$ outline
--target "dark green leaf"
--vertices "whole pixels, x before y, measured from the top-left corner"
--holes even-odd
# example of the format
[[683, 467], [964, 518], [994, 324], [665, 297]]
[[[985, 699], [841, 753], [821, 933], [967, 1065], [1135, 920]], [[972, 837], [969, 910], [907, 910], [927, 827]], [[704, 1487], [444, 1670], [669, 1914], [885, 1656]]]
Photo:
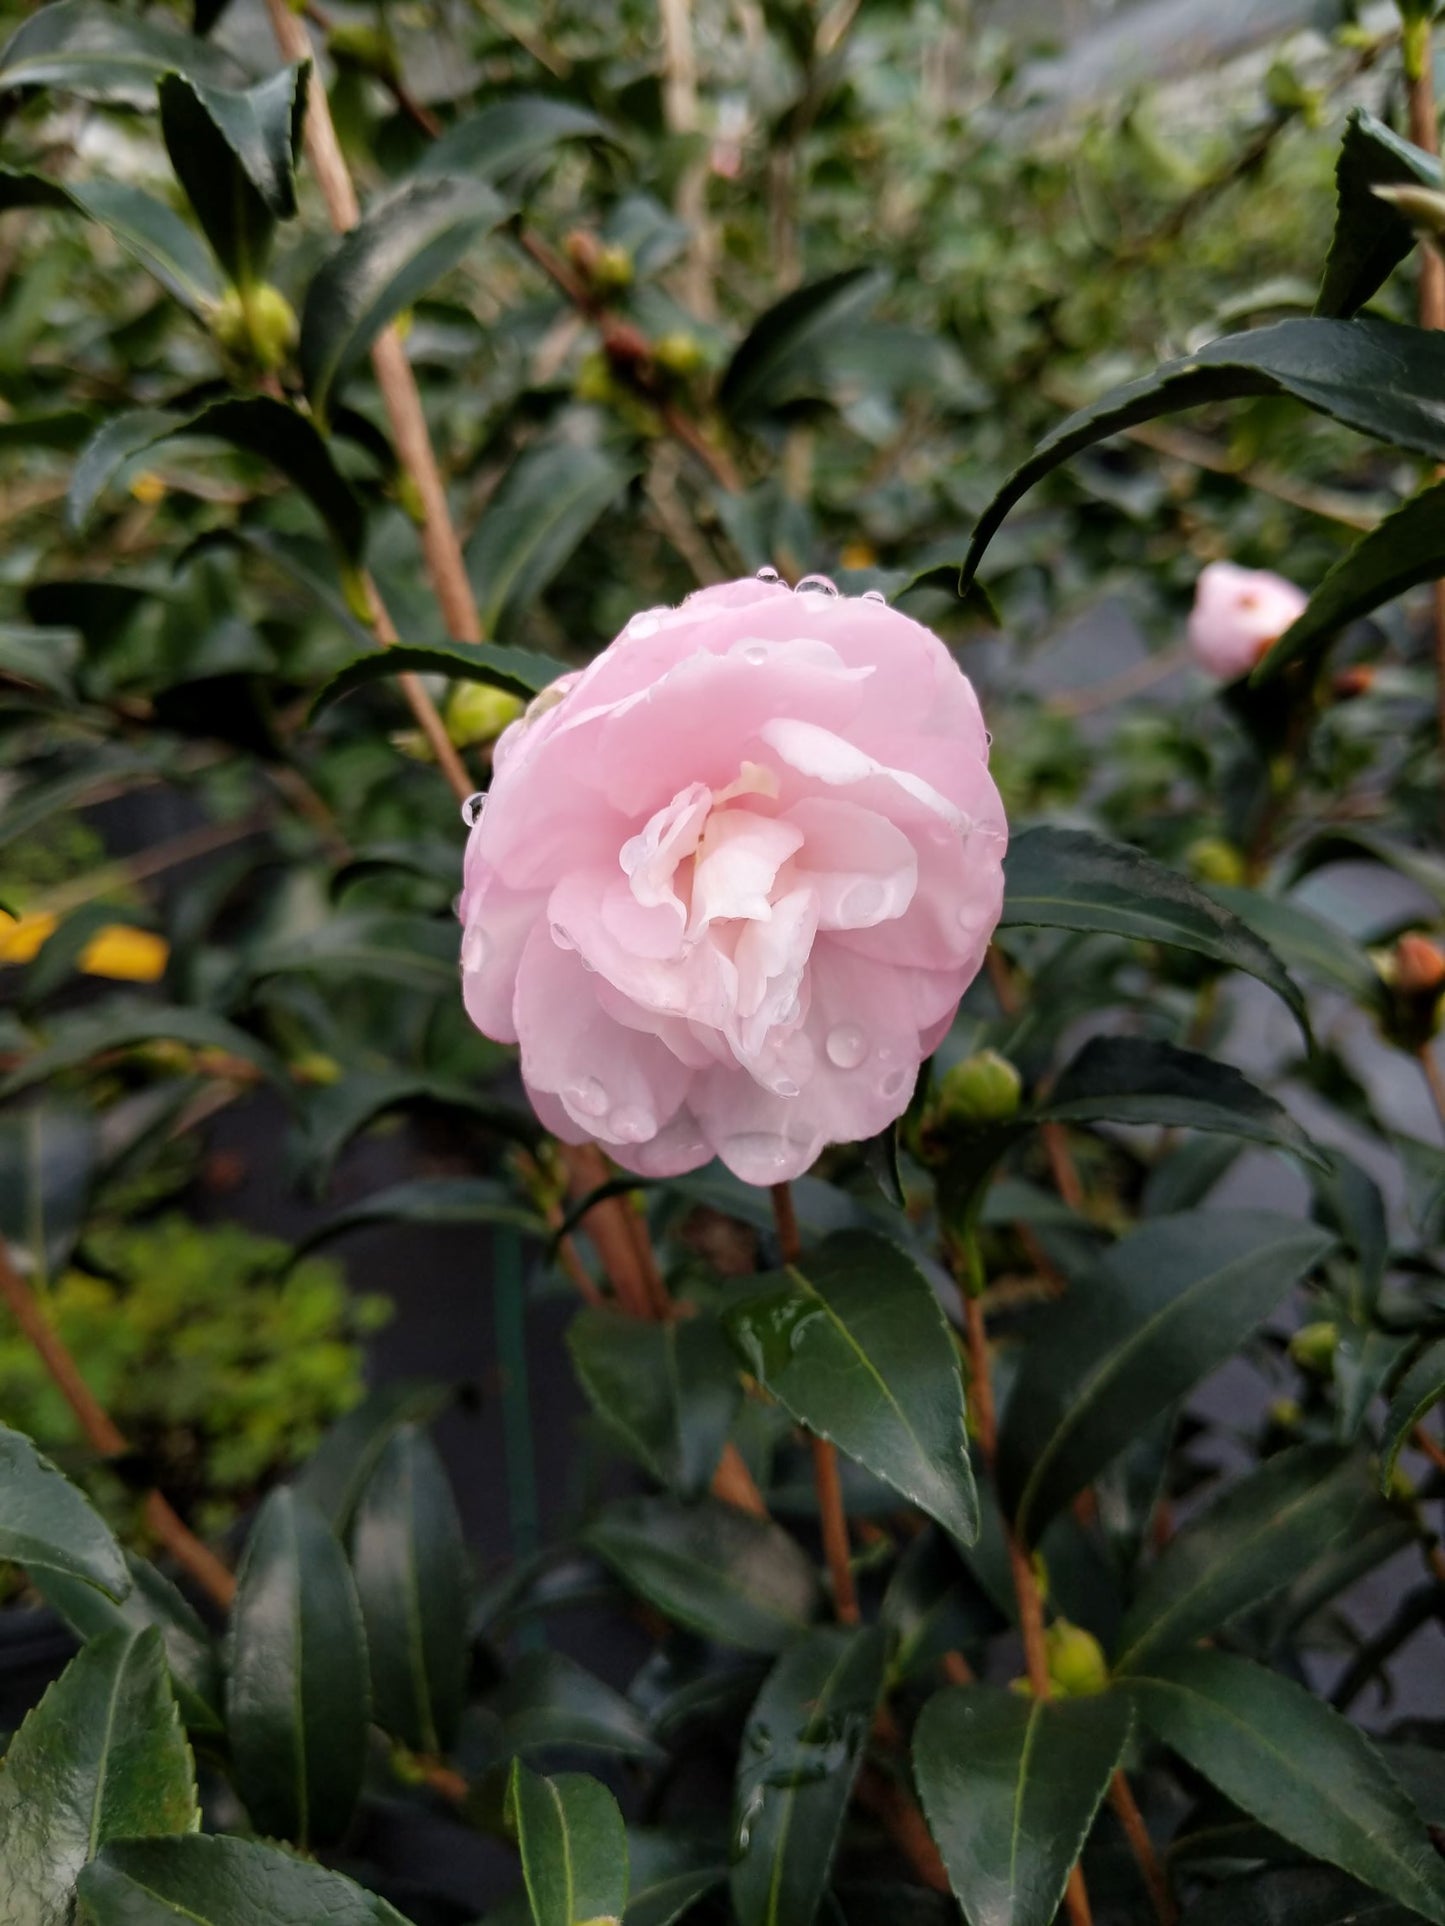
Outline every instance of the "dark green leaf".
[[1337, 210], [1335, 227], [1315, 311], [1320, 316], [1347, 318], [1358, 312], [1415, 246], [1416, 236], [1412, 223], [1375, 193], [1376, 187], [1409, 184], [1442, 185], [1440, 160], [1405, 140], [1367, 110], [1357, 106], [1350, 111], [1336, 167]]
[[1445, 459], [1445, 344], [1426, 331], [1378, 320], [1294, 319], [1217, 340], [1194, 353], [1162, 365], [1151, 375], [1114, 389], [1052, 430], [1003, 485], [977, 522], [961, 572], [961, 588], [971, 580], [992, 537], [1013, 505], [1040, 479], [1081, 450], [1137, 424], [1202, 404], [1256, 396], [1285, 395], [1386, 444]]
[[68, 1918], [74, 1882], [83, 1865], [109, 1840], [184, 1833], [198, 1823], [191, 1757], [169, 1685], [161, 1640], [157, 1631], [114, 1630], [84, 1647], [29, 1715], [12, 1742], [0, 1776], [0, 1901], [7, 1926], [51, 1926]]
[[953, 1890], [972, 1926], [1051, 1926], [1072, 1867], [1077, 1860], [1127, 1740], [1131, 1716], [1127, 1700], [1118, 1692], [1069, 1700], [1039, 1701], [984, 1684], [936, 1692], [923, 1710], [913, 1740], [914, 1770], [928, 1823], [944, 1859]]
[[737, 421], [751, 418], [806, 395], [817, 395], [821, 348], [850, 329], [877, 303], [887, 285], [887, 277], [874, 268], [853, 268], [798, 288], [763, 313], [734, 352], [719, 385], [718, 400], [723, 412]]
[[1139, 1713], [1150, 1729], [1243, 1811], [1306, 1852], [1415, 1909], [1438, 1926], [1445, 1921], [1445, 1867], [1416, 1812], [1365, 1735], [1298, 1685], [1248, 1661], [1215, 1652], [1198, 1651], [1155, 1660], [1148, 1675], [1133, 1678], [1128, 1686]]
[[351, 1529], [352, 1560], [367, 1634], [375, 1718], [385, 1731], [417, 1750], [436, 1755], [451, 1746], [462, 1710], [466, 1685], [469, 1569], [461, 1525], [447, 1475], [429, 1439], [413, 1425], [403, 1425], [387, 1441], [358, 1504]]
[[1127, 1612], [1119, 1637], [1118, 1671], [1146, 1669], [1154, 1652], [1179, 1648], [1219, 1629], [1287, 1587], [1311, 1558], [1348, 1538], [1357, 1526], [1365, 1474], [1360, 1460], [1333, 1446], [1301, 1445], [1267, 1460], [1172, 1538]]
[[293, 1247], [291, 1261], [351, 1230], [392, 1222], [427, 1224], [504, 1224], [540, 1240], [548, 1236], [545, 1220], [518, 1202], [513, 1192], [495, 1179], [464, 1177], [414, 1178], [381, 1191], [373, 1192], [321, 1222]]
[[772, 1669], [753, 1706], [744, 1731], [736, 1784], [731, 1899], [739, 1926], [812, 1926], [823, 1898], [856, 1773], [861, 1762], [883, 1684], [884, 1640], [877, 1628], [822, 1627], [794, 1644]]
[[639, 1320], [599, 1307], [580, 1311], [568, 1327], [567, 1340], [579, 1381], [602, 1422], [654, 1477], [687, 1498], [701, 1494], [710, 1480], [743, 1394], [736, 1359], [715, 1318], [705, 1315], [659, 1323]]
[[1062, 1121], [1108, 1121], [1218, 1131], [1289, 1151], [1318, 1166], [1323, 1157], [1281, 1105], [1230, 1066], [1156, 1038], [1093, 1038], [1065, 1068], [1037, 1116]]
[[340, 243], [309, 284], [303, 311], [299, 355], [302, 374], [314, 411], [324, 419], [334, 390], [365, 355], [386, 325], [460, 261], [477, 238], [497, 225], [507, 211], [502, 201], [479, 180], [447, 178], [419, 181], [403, 187], [369, 210]]
[[999, 1479], [1019, 1531], [1031, 1543], [1055, 1513], [1131, 1440], [1143, 1426], [1225, 1361], [1330, 1248], [1333, 1240], [1317, 1227], [1266, 1211], [1205, 1212], [1153, 1219], [1124, 1238], [1035, 1325], [1007, 1407], [1000, 1438]]
[[[929, 1529], [919, 1533], [906, 1546], [891, 1577], [882, 1602], [880, 1619], [891, 1635], [890, 1673], [897, 1677], [933, 1675], [945, 1655], [1001, 1629], [1008, 1622], [970, 1572], [953, 1542], [938, 1530]], [[1011, 1583], [1005, 1569], [1002, 1582], [1007, 1589]], [[971, 1562], [979, 1557], [979, 1547], [970, 1554]]]
[[532, 1652], [519, 1657], [487, 1704], [500, 1723], [500, 1739], [504, 1758], [551, 1748], [594, 1750], [657, 1763], [662, 1756], [633, 1704], [562, 1653]]
[[628, 1846], [623, 1819], [610, 1793], [600, 1783], [576, 1773], [549, 1778], [532, 1773], [519, 1761], [513, 1763], [508, 1792], [534, 1926], [620, 1926], [628, 1892]]
[[1308, 1020], [1302, 995], [1268, 944], [1184, 876], [1127, 845], [1112, 842], [1085, 831], [1039, 827], [1014, 836], [1005, 862], [1005, 895], [1000, 927], [1038, 926], [1106, 934], [1183, 948], [1258, 977], [1286, 1002], [1308, 1035]]
[[[97, 180], [61, 182], [0, 167], [0, 211], [19, 206], [78, 213], [106, 228], [122, 249], [141, 264], [192, 314], [204, 318], [222, 298], [223, 288], [212, 261], [194, 230], [169, 206], [125, 182]], [[89, 440], [91, 430], [77, 436], [78, 441]]]
[[253, 1525], [240, 1570], [226, 1649], [228, 1723], [236, 1785], [258, 1829], [303, 1844], [334, 1841], [346, 1830], [360, 1789], [368, 1723], [366, 1648], [356, 1590], [340, 1544], [318, 1511], [284, 1488], [268, 1496]]
[[1369, 1009], [1382, 1010], [1385, 1003], [1384, 987], [1377, 970], [1362, 947], [1322, 917], [1289, 901], [1265, 895], [1255, 890], [1211, 884], [1206, 892], [1268, 944], [1289, 971], [1339, 991]]
[[43, 628], [11, 623], [0, 623], [0, 678], [9, 678], [41, 688], [65, 701], [74, 701], [72, 677], [81, 655], [82, 641], [77, 631], [64, 628]]
[[623, 1926], [675, 1926], [701, 1898], [724, 1882], [727, 1876], [726, 1852], [708, 1842], [661, 1830], [631, 1828], [628, 1833], [630, 1888]]
[[111, 1846], [81, 1875], [78, 1926], [262, 1926], [409, 1926], [402, 1916], [384, 1901], [336, 1873], [275, 1848], [246, 1839], [198, 1835], [152, 1842], [127, 1842]]
[[127, 1552], [125, 1561], [132, 1583], [126, 1598], [118, 1604], [94, 1587], [70, 1576], [40, 1570], [33, 1576], [37, 1591], [83, 1641], [93, 1641], [113, 1630], [140, 1631], [154, 1627], [161, 1635], [171, 1679], [185, 1724], [195, 1734], [213, 1738], [224, 1731], [220, 1674], [216, 1653], [208, 1631], [186, 1599], [166, 1577], [148, 1562]]
[[1411, 1344], [1407, 1337], [1374, 1326], [1347, 1321], [1341, 1327], [1332, 1362], [1337, 1394], [1335, 1432], [1341, 1443], [1349, 1443], [1359, 1437], [1375, 1398], [1384, 1395], [1387, 1382], [1392, 1378]]
[[507, 1107], [484, 1090], [417, 1071], [354, 1072], [339, 1082], [307, 1093], [304, 1115], [311, 1161], [316, 1178], [323, 1180], [348, 1142], [382, 1115], [397, 1107], [424, 1104], [456, 1109], [490, 1123], [509, 1136], [525, 1142], [535, 1142], [539, 1131], [529, 1115]]
[[584, 1542], [633, 1589], [664, 1614], [718, 1642], [757, 1651], [779, 1651], [806, 1628], [822, 1601], [815, 1568], [793, 1538], [782, 1527], [710, 1499], [688, 1507], [664, 1498], [634, 1498], [607, 1507], [586, 1531]]
[[487, 632], [505, 633], [533, 604], [568, 561], [584, 537], [627, 486], [637, 469], [603, 449], [553, 439], [534, 445], [517, 458], [486, 507], [466, 550], [466, 564]]
[[1262, 659], [1252, 675], [1255, 682], [1267, 681], [1288, 663], [1303, 658], [1313, 659], [1340, 630], [1418, 585], [1437, 580], [1445, 570], [1445, 538], [1440, 531], [1445, 509], [1445, 482], [1432, 482], [1363, 536], [1326, 573], [1307, 606]]
[[67, 506], [73, 527], [80, 532], [106, 487], [125, 463], [165, 441], [179, 437], [218, 440], [270, 463], [313, 504], [348, 563], [359, 564], [365, 536], [365, 521], [360, 502], [336, 466], [325, 440], [312, 420], [283, 401], [264, 395], [223, 399], [189, 416], [162, 409], [138, 409], [110, 420], [92, 439], [76, 464]]
[[1418, 1926], [1419, 1914], [1365, 1888], [1329, 1868], [1275, 1868], [1225, 1882], [1188, 1911], [1184, 1926]]
[[896, 1488], [966, 1545], [978, 1535], [977, 1502], [968, 1458], [964, 1392], [957, 1345], [926, 1277], [906, 1254], [882, 1236], [862, 1232], [838, 1234], [778, 1275], [771, 1287], [729, 1310], [724, 1321], [751, 1373], [801, 1422]]
[[296, 1492], [323, 1514], [339, 1537], [347, 1532], [358, 1501], [388, 1441], [402, 1424], [428, 1424], [450, 1401], [451, 1393], [446, 1386], [403, 1380], [377, 1387], [356, 1407], [330, 1429], [293, 1484]]
[[216, 86], [236, 85], [242, 77], [236, 63], [225, 52], [183, 32], [90, 0], [60, 0], [37, 11], [23, 23], [0, 54], [0, 91], [16, 87], [45, 86], [146, 109], [155, 105], [155, 84], [162, 73], [175, 70]]
[[232, 281], [246, 290], [264, 276], [277, 223], [296, 214], [295, 157], [305, 113], [309, 65], [284, 68], [253, 87], [240, 91], [210, 87], [181, 73], [165, 74], [159, 88], [161, 127], [172, 165], [217, 257]]
[[433, 994], [455, 984], [459, 938], [454, 921], [380, 910], [353, 910], [330, 916], [308, 931], [262, 944], [246, 959], [254, 978], [300, 971], [314, 972], [326, 978], [367, 978]]
[[427, 150], [416, 170], [418, 176], [472, 176], [489, 181], [502, 180], [533, 162], [549, 158], [563, 141], [585, 137], [616, 142], [617, 132], [596, 114], [570, 101], [532, 94], [517, 94], [493, 101], [476, 113], [457, 121]]
[[100, 1011], [82, 1011], [52, 1025], [49, 1044], [25, 1060], [0, 1083], [0, 1100], [63, 1073], [80, 1068], [93, 1058], [158, 1040], [174, 1041], [203, 1051], [215, 1050], [248, 1062], [270, 1078], [281, 1079], [280, 1066], [265, 1047], [226, 1020], [195, 1008], [110, 1004]]
[[120, 1549], [111, 1532], [87, 1500], [22, 1434], [0, 1425], [0, 1557], [24, 1567], [69, 1574], [120, 1600], [130, 1590], [130, 1581]]
[[488, 644], [453, 644], [444, 646], [398, 645], [360, 655], [339, 671], [319, 690], [312, 705], [312, 719], [354, 690], [371, 682], [408, 673], [441, 674], [455, 680], [479, 681], [529, 699], [555, 680], [566, 666], [554, 659], [531, 651]]
[[1380, 1474], [1381, 1488], [1388, 1491], [1397, 1461], [1413, 1430], [1445, 1396], [1445, 1339], [1439, 1339], [1423, 1351], [1405, 1372], [1394, 1389], [1384, 1427], [1381, 1452]]

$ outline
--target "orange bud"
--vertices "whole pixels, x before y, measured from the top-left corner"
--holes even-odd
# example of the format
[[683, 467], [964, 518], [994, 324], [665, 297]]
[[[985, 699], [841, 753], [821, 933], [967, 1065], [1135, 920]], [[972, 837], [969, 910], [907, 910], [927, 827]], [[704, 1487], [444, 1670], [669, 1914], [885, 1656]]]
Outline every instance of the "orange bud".
[[1359, 664], [1339, 671], [1333, 679], [1332, 688], [1337, 701], [1351, 700], [1369, 693], [1375, 683], [1377, 671], [1373, 665]]
[[1445, 953], [1432, 939], [1411, 931], [1398, 939], [1394, 954], [1394, 986], [1402, 994], [1408, 996], [1427, 995], [1440, 989], [1445, 983]]

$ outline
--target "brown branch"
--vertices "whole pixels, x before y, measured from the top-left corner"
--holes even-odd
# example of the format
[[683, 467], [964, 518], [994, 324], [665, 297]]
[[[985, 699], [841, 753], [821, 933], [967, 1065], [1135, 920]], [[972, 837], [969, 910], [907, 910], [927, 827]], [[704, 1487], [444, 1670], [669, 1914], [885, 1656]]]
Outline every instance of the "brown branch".
[[873, 1813], [889, 1836], [908, 1860], [921, 1881], [935, 1891], [946, 1893], [950, 1890], [948, 1876], [937, 1848], [918, 1808], [898, 1783], [874, 1765], [865, 1765], [856, 1782], [855, 1795], [862, 1806]]
[[[0, 1296], [74, 1415], [91, 1447], [106, 1457], [115, 1457], [128, 1451], [127, 1440], [86, 1383], [72, 1355], [0, 1242]], [[145, 1517], [152, 1531], [180, 1565], [220, 1607], [228, 1608], [235, 1594], [235, 1578], [214, 1553], [195, 1536], [162, 1495], [153, 1489], [145, 1499]]]
[[1147, 1888], [1159, 1926], [1175, 1926], [1177, 1913], [1166, 1877], [1141, 1812], [1123, 1770], [1114, 1772], [1109, 1791], [1110, 1803], [1122, 1827]]

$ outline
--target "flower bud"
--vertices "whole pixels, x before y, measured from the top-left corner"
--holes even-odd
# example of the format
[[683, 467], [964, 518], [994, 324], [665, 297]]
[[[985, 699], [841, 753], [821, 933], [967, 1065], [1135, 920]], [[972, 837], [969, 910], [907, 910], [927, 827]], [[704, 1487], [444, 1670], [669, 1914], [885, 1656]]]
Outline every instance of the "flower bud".
[[1085, 1629], [1061, 1618], [1045, 1631], [1045, 1651], [1050, 1682], [1059, 1696], [1069, 1698], [1090, 1696], [1105, 1690], [1109, 1682], [1109, 1668], [1102, 1648], [1097, 1639]]
[[1353, 700], [1369, 693], [1377, 680], [1377, 670], [1373, 664], [1356, 664], [1338, 671], [1333, 677], [1331, 686], [1333, 695], [1337, 701]]
[[1417, 1051], [1429, 1044], [1439, 1030], [1445, 1009], [1445, 953], [1437, 941], [1418, 932], [1407, 932], [1389, 949], [1370, 951], [1371, 958], [1391, 995], [1382, 1023], [1387, 1035], [1401, 1048]]
[[1188, 640], [1195, 657], [1207, 672], [1230, 683], [1247, 674], [1304, 610], [1308, 599], [1298, 587], [1270, 571], [1245, 569], [1226, 561], [1214, 561], [1201, 572], [1188, 627]]
[[344, 1073], [342, 1067], [336, 1059], [322, 1052], [314, 1051], [304, 1053], [290, 1061], [288, 1067], [293, 1080], [299, 1083], [312, 1086], [329, 1086], [340, 1081]]
[[1326, 1375], [1330, 1372], [1339, 1340], [1338, 1325], [1332, 1321], [1322, 1320], [1303, 1326], [1291, 1337], [1288, 1348], [1291, 1357], [1301, 1368], [1319, 1375]]
[[685, 377], [692, 375], [705, 365], [705, 355], [701, 344], [694, 335], [685, 330], [675, 330], [660, 336], [653, 345], [653, 356], [658, 365], [675, 375]]
[[455, 747], [462, 749], [494, 741], [508, 725], [523, 713], [524, 704], [515, 694], [480, 682], [468, 682], [454, 684], [447, 703], [444, 718], [447, 734]]
[[1402, 995], [1413, 997], [1438, 993], [1445, 984], [1445, 954], [1435, 942], [1417, 932], [1409, 932], [1399, 938], [1393, 952], [1392, 986]]
[[1220, 837], [1202, 837], [1193, 842], [1184, 855], [1190, 872], [1204, 882], [1234, 887], [1244, 885], [1247, 875], [1245, 857], [1235, 845]]
[[296, 347], [299, 331], [296, 313], [282, 292], [268, 283], [257, 283], [246, 290], [230, 288], [211, 316], [212, 331], [222, 348], [228, 353], [269, 373], [283, 367]]
[[996, 1051], [986, 1050], [974, 1054], [951, 1067], [940, 1082], [936, 1115], [944, 1122], [979, 1123], [1007, 1120], [1018, 1111], [1022, 1093], [1022, 1078], [1016, 1067]]

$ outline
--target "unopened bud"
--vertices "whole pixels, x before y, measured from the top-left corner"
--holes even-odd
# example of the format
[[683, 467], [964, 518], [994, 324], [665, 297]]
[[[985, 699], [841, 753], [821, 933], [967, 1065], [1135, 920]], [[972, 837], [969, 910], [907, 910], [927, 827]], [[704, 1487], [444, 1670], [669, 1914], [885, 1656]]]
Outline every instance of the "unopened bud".
[[1109, 1668], [1100, 1642], [1085, 1629], [1061, 1618], [1048, 1628], [1045, 1634], [1045, 1650], [1050, 1681], [1059, 1696], [1069, 1698], [1090, 1696], [1105, 1690], [1109, 1682]]
[[1391, 976], [1392, 986], [1402, 995], [1410, 997], [1426, 996], [1438, 992], [1445, 984], [1445, 953], [1433, 940], [1418, 933], [1411, 932], [1399, 937], [1393, 952]]
[[1377, 672], [1373, 665], [1359, 664], [1341, 670], [1333, 677], [1331, 687], [1336, 700], [1345, 701], [1356, 699], [1369, 693], [1375, 683]]
[[285, 365], [297, 345], [299, 329], [295, 311], [281, 291], [268, 283], [257, 283], [245, 290], [230, 288], [211, 315], [212, 334], [226, 352], [267, 372], [274, 372]]
[[319, 1051], [305, 1053], [291, 1060], [288, 1067], [294, 1082], [312, 1086], [328, 1086], [339, 1082], [343, 1075], [342, 1067], [335, 1058]]
[[1339, 1340], [1338, 1325], [1332, 1321], [1322, 1320], [1304, 1326], [1294, 1333], [1289, 1343], [1289, 1355], [1303, 1369], [1323, 1376], [1330, 1371]]
[[704, 365], [705, 357], [702, 345], [693, 334], [684, 330], [674, 330], [663, 335], [653, 344], [653, 357], [659, 365], [675, 375], [686, 377], [696, 372]]
[[494, 741], [508, 725], [523, 713], [524, 704], [515, 694], [480, 682], [462, 682], [454, 686], [448, 699], [444, 717], [447, 733], [454, 746], [461, 749]]
[[979, 1123], [1007, 1120], [1018, 1111], [1022, 1093], [1022, 1078], [1016, 1067], [997, 1052], [985, 1049], [953, 1065], [940, 1082], [937, 1109], [940, 1119], [948, 1122]]
[[1245, 858], [1237, 847], [1222, 837], [1203, 837], [1194, 841], [1186, 852], [1186, 862], [1192, 874], [1204, 882], [1234, 887], [1242, 886], [1246, 880], [1247, 871]]

